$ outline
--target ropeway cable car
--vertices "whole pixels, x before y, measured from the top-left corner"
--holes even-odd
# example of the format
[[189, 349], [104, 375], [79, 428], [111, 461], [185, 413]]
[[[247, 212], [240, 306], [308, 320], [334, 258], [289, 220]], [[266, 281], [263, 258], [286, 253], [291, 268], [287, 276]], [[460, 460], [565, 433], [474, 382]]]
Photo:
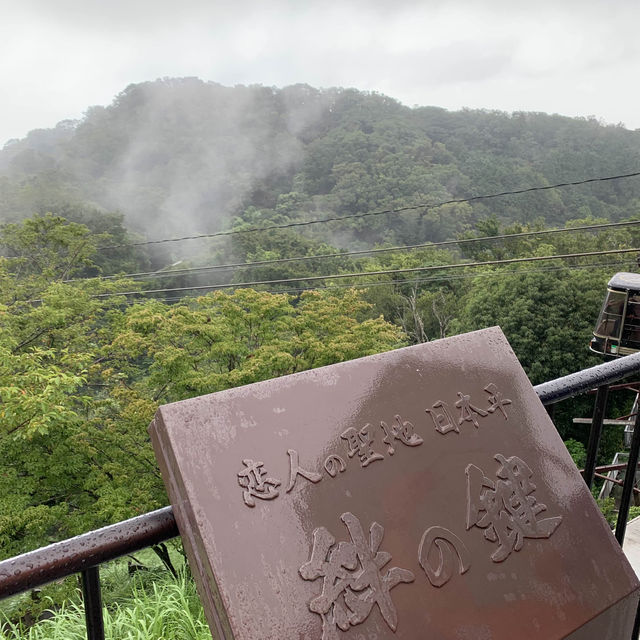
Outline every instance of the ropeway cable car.
[[[616, 274], [609, 280], [606, 296], [595, 327], [589, 347], [592, 351], [609, 358], [625, 356], [640, 351], [640, 273], [621, 272]], [[640, 405], [640, 392], [636, 391], [636, 397], [630, 414], [624, 419], [604, 421], [609, 424], [616, 423], [625, 426], [625, 447], [629, 447], [633, 433], [635, 417]], [[608, 497], [615, 488], [613, 483], [619, 480], [619, 471], [610, 471], [608, 475], [609, 481], [604, 481], [599, 497]], [[624, 453], [617, 453], [614, 458], [613, 465], [617, 463]], [[638, 485], [640, 474], [636, 473], [635, 484]], [[633, 390], [631, 385], [628, 389]]]
[[614, 275], [609, 282], [606, 296], [590, 344], [590, 349], [594, 352], [602, 355], [618, 357], [628, 355], [640, 351], [640, 274], [625, 272], [621, 272]]

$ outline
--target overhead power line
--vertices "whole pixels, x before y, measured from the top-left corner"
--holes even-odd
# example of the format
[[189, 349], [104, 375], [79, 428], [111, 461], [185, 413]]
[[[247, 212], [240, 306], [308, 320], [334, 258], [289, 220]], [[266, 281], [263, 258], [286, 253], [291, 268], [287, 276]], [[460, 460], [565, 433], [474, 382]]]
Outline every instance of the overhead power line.
[[[436, 282], [440, 283], [473, 278], [497, 278], [520, 276], [526, 274], [541, 273], [568, 269], [573, 270], [581, 270], [625, 265], [630, 265], [630, 261], [620, 261], [583, 265], [579, 265], [543, 267], [531, 269], [500, 271], [502, 272], [452, 274], [444, 276], [431, 276], [423, 278], [414, 278], [410, 280], [398, 279], [386, 281], [374, 281], [352, 284], [335, 284], [323, 285], [304, 288], [295, 288], [280, 290], [270, 290], [269, 293], [297, 293], [307, 291], [340, 288], [364, 288], [382, 286], [393, 284], [407, 284]], [[172, 301], [181, 299], [173, 297]]]
[[[384, 281], [374, 281], [345, 284], [332, 283], [328, 285], [321, 285], [317, 286], [267, 290], [268, 293], [276, 294], [295, 293], [318, 290], [352, 288], [367, 288], [381, 286], [387, 286], [395, 284], [414, 284], [433, 282], [450, 282], [456, 280], [484, 277], [494, 278], [513, 277], [527, 274], [548, 272], [562, 270], [580, 270], [626, 266], [630, 266], [635, 263], [628, 260], [582, 265], [570, 265], [539, 267], [540, 268], [484, 273], [468, 273], [433, 276], [422, 278], [414, 278], [410, 280], [399, 279]], [[174, 296], [176, 297], [158, 298], [154, 299], [163, 302], [175, 302], [194, 296]], [[130, 299], [126, 304], [135, 304], [138, 300]]]
[[472, 243], [548, 235], [562, 233], [598, 230], [609, 228], [635, 226], [640, 225], [640, 220], [631, 221], [595, 224], [558, 229], [551, 229], [490, 236], [414, 244], [372, 249], [368, 249], [313, 255], [223, 264], [148, 272], [141, 272], [64, 280], [70, 282], [95, 279], [102, 280], [121, 278], [155, 278], [185, 275], [220, 270], [273, 265], [286, 263], [356, 256], [373, 255], [387, 252], [404, 251], [426, 248], [436, 248], [454, 245], [464, 245]]
[[118, 296], [145, 295], [160, 293], [172, 293], [182, 291], [233, 289], [298, 282], [313, 282], [348, 278], [422, 272], [438, 270], [511, 264], [587, 257], [603, 255], [610, 255], [639, 252], [640, 248], [631, 248], [555, 255], [547, 256], [538, 256], [467, 263], [436, 265], [398, 269], [393, 269], [325, 275], [298, 277], [227, 284], [201, 285], [182, 287], [96, 294], [94, 298], [105, 298]]
[[425, 209], [432, 209], [451, 204], [465, 203], [502, 197], [555, 189], [592, 183], [617, 180], [640, 176], [640, 171], [604, 177], [598, 177], [569, 182], [557, 183], [552, 185], [540, 186], [462, 198], [456, 198], [436, 203], [423, 203], [395, 208], [372, 211], [355, 214], [348, 214], [312, 220], [269, 225], [243, 229], [227, 230], [206, 234], [202, 234], [180, 237], [104, 246], [97, 249], [103, 250], [168, 243], [235, 235], [271, 230], [294, 228], [350, 219], [355, 219]]

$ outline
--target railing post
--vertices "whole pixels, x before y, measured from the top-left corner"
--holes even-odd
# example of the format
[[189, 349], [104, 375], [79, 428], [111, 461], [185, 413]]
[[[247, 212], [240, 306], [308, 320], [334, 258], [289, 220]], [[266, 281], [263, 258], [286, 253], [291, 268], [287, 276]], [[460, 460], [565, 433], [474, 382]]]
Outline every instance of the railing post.
[[554, 404], [549, 404], [551, 405], [546, 405], [545, 408], [549, 417], [551, 421], [555, 423], [555, 409], [556, 405]]
[[619, 509], [615, 536], [622, 547], [624, 539], [628, 515], [635, 478], [640, 448], [640, 412], [638, 410], [634, 424], [634, 429], [624, 481]]
[[81, 571], [83, 596], [87, 634], [87, 640], [104, 640], [104, 625], [102, 613], [102, 604], [98, 565]]
[[588, 487], [591, 489], [594, 477], [598, 451], [601, 437], [603, 421], [605, 413], [609, 390], [609, 385], [603, 385], [598, 388], [595, 402], [589, 439], [588, 443], [586, 460], [584, 470], [584, 479]]

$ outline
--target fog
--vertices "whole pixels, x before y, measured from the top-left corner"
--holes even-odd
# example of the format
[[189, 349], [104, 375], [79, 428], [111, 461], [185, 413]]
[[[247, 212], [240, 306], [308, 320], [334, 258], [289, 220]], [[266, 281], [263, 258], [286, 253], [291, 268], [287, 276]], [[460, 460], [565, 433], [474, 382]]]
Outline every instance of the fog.
[[[292, 181], [303, 160], [303, 135], [329, 110], [334, 94], [302, 86], [279, 90], [262, 87], [227, 87], [193, 78], [160, 80], [127, 87], [108, 107], [92, 107], [80, 121], [64, 121], [52, 130], [33, 130], [26, 139], [8, 144], [0, 155], [0, 168], [15, 180], [26, 174], [39, 175], [34, 184], [34, 197], [21, 203], [36, 210], [45, 209], [57, 200], [89, 203], [108, 211], [124, 212], [127, 226], [150, 239], [215, 232], [229, 225], [230, 216], [241, 213], [250, 203], [272, 207], [279, 192], [287, 193], [293, 186]], [[56, 191], [49, 187], [46, 176], [56, 183]]]

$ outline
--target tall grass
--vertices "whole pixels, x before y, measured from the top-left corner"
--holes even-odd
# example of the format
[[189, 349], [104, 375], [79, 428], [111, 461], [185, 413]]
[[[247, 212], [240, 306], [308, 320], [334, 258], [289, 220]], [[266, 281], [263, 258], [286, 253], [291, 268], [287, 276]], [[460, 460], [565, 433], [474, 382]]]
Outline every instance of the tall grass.
[[[205, 620], [203, 611], [192, 580], [182, 572], [177, 579], [167, 575], [146, 585], [142, 584], [134, 587], [131, 595], [103, 610], [106, 640], [211, 640], [211, 635]], [[83, 608], [72, 602], [57, 609], [52, 617], [26, 629], [19, 625], [5, 621], [0, 632], [0, 640], [85, 640], [86, 632]]]

